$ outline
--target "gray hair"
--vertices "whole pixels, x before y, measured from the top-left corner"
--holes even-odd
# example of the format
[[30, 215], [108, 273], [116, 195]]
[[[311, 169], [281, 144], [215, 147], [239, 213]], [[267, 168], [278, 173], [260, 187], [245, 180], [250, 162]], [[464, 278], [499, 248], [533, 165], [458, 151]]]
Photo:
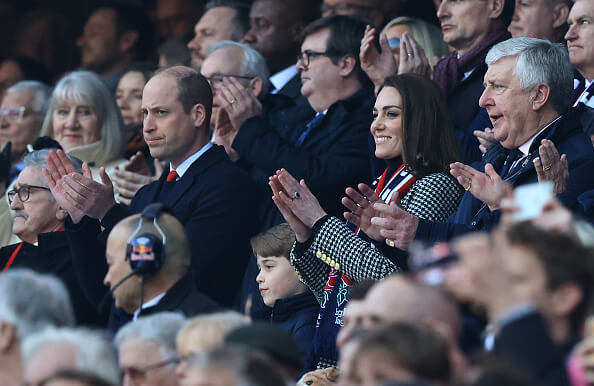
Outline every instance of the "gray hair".
[[46, 274], [40, 274], [28, 269], [12, 269], [0, 274], [0, 320], [9, 322], [16, 327], [19, 338], [23, 340], [33, 333], [48, 326], [73, 326], [75, 322], [74, 314], [69, 295], [65, 286], [57, 277]]
[[70, 345], [76, 348], [76, 370], [83, 371], [97, 376], [105, 380], [114, 384], [120, 384], [120, 371], [117, 364], [116, 355], [110, 340], [106, 334], [101, 332], [82, 328], [47, 328], [39, 332], [34, 334], [26, 338], [21, 346], [21, 350], [23, 363], [28, 362], [43, 346], [50, 345], [54, 346], [59, 345]]
[[177, 334], [177, 347], [187, 341], [190, 334], [194, 331], [199, 331], [199, 342], [194, 341], [195, 345], [201, 347], [192, 347], [193, 350], [207, 349], [211, 349], [222, 345], [227, 334], [237, 328], [249, 324], [251, 320], [242, 314], [235, 311], [226, 311], [222, 312], [214, 313], [203, 315], [199, 315], [187, 321]]
[[42, 82], [30, 80], [18, 82], [6, 90], [7, 93], [16, 92], [27, 92], [33, 95], [32, 109], [41, 116], [44, 116], [46, 113], [48, 108], [51, 95], [51, 88]]
[[558, 113], [563, 113], [569, 106], [573, 90], [573, 71], [565, 45], [535, 38], [522, 37], [509, 39], [493, 46], [486, 56], [486, 64], [489, 66], [505, 57], [517, 56], [517, 62], [513, 74], [519, 78], [522, 89], [528, 91], [540, 84], [547, 84], [550, 88], [549, 100]]
[[115, 338], [115, 343], [118, 348], [126, 341], [132, 339], [147, 340], [162, 346], [165, 355], [176, 354], [176, 335], [186, 321], [184, 317], [181, 313], [163, 312], [149, 316], [140, 318], [129, 323], [119, 330]]
[[40, 135], [54, 138], [53, 125], [53, 115], [59, 103], [66, 101], [87, 105], [96, 115], [101, 125], [101, 138], [103, 158], [95, 161], [100, 165], [121, 157], [125, 149], [127, 140], [121, 115], [112, 94], [102, 79], [92, 71], [73, 71], [61, 78], [54, 89], [46, 116], [43, 122]]
[[[43, 168], [48, 168], [46, 158], [49, 154], [50, 150], [57, 150], [53, 149], [46, 148], [44, 149], [36, 150], [32, 152], [26, 154], [23, 161], [26, 167], [31, 166], [35, 166]], [[70, 160], [77, 172], [82, 174], [82, 161], [75, 157], [71, 156], [67, 154], [67, 158]]]
[[269, 77], [270, 75], [266, 61], [260, 53], [249, 45], [227, 40], [228, 41], [221, 41], [212, 43], [208, 48], [206, 54], [207, 57], [214, 52], [218, 50], [233, 47], [241, 49], [243, 54], [243, 59], [239, 71], [241, 76], [249, 76], [261, 78], [263, 85], [261, 96], [263, 96], [267, 94], [269, 87]]

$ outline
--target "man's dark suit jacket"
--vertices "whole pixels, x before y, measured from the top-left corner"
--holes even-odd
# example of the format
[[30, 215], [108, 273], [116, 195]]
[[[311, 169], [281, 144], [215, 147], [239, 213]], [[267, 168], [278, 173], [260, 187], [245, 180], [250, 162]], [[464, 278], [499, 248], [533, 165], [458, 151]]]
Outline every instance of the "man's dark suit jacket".
[[293, 77], [279, 90], [277, 94], [286, 96], [296, 102], [302, 97], [301, 92], [301, 88], [302, 84], [301, 79], [301, 75], [302, 74], [298, 73]]
[[[538, 154], [538, 149], [542, 139], [549, 139], [554, 143], [560, 154], [567, 154], [570, 175], [566, 191], [558, 196], [561, 202], [569, 209], [573, 211], [579, 211], [578, 196], [594, 187], [594, 180], [591, 173], [594, 168], [594, 150], [589, 139], [584, 133], [578, 117], [574, 111], [570, 110], [560, 119], [536, 137], [531, 146], [529, 156], [522, 162], [511, 169], [505, 179], [514, 187], [537, 182], [537, 175], [532, 161]], [[416, 239], [431, 241], [447, 241], [458, 235], [477, 230], [488, 231], [499, 222], [500, 214], [499, 210], [491, 212], [487, 206], [473, 196], [470, 192], [465, 192], [457, 211], [445, 222], [433, 222], [421, 219], [415, 236]], [[483, 172], [486, 163], [491, 163], [496, 171], [500, 171], [510, 150], [503, 148], [498, 142], [490, 147], [480, 163], [476, 168]]]
[[[24, 242], [21, 248], [9, 269], [18, 268], [28, 268], [40, 273], [53, 274], [63, 281], [69, 292], [78, 325], [101, 326], [104, 322], [96, 311], [95, 304], [90, 302], [83, 294], [79, 281], [73, 267], [72, 260], [65, 232], [59, 231], [57, 232], [43, 233], [38, 236], [38, 246]], [[14, 244], [0, 248], [0, 268], [4, 267], [19, 244]]]
[[[198, 289], [221, 305], [229, 307], [236, 301], [243, 273], [250, 254], [249, 239], [258, 231], [256, 194], [254, 186], [247, 175], [229, 159], [222, 147], [215, 145], [196, 160], [163, 200], [159, 195], [169, 170], [164, 172], [160, 179], [140, 189], [133, 199], [129, 210], [119, 204], [110, 209], [100, 224], [97, 220], [85, 218], [75, 225], [68, 219], [65, 227], [69, 241], [73, 248], [74, 261], [77, 272], [87, 285], [87, 293], [97, 301], [108, 289], [101, 284], [107, 268], [105, 260], [105, 242], [110, 231], [120, 220], [131, 214], [141, 212], [146, 205], [161, 201], [171, 208], [174, 215], [184, 225], [191, 248], [191, 267]], [[102, 233], [100, 225], [104, 227]]]
[[285, 168], [297, 179], [303, 178], [326, 211], [334, 215], [341, 216], [345, 209], [340, 202], [346, 187], [370, 180], [370, 172], [368, 138], [372, 117], [374, 98], [372, 90], [363, 88], [350, 97], [335, 103], [329, 108], [323, 122], [311, 131], [300, 146], [296, 143], [312, 118], [311, 107], [305, 103], [298, 103], [294, 106], [273, 112], [266, 117], [255, 117], [248, 120], [242, 125], [233, 143], [233, 147], [241, 155], [243, 162], [249, 166], [252, 179], [260, 189], [266, 210], [264, 225], [268, 227], [280, 222], [282, 218], [272, 203], [268, 177], [274, 174], [278, 169]]

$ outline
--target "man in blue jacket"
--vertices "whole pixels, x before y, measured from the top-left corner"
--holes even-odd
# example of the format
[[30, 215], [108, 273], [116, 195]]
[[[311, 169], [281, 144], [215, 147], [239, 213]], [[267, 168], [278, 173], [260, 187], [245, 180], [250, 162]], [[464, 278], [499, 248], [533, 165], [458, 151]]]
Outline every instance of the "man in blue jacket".
[[591, 177], [594, 164], [594, 150], [588, 137], [584, 134], [579, 120], [573, 111], [568, 111], [572, 90], [572, 68], [565, 48], [543, 40], [531, 38], [515, 38], [498, 44], [491, 49], [486, 59], [489, 68], [485, 76], [485, 89], [479, 102], [486, 109], [493, 124], [496, 143], [490, 147], [476, 169], [459, 163], [452, 165], [451, 172], [467, 190], [457, 211], [445, 222], [433, 222], [422, 220], [405, 212], [396, 206], [374, 205], [388, 217], [372, 219], [373, 223], [385, 228], [384, 233], [388, 245], [404, 248], [414, 239], [433, 241], [449, 240], [457, 235], [476, 230], [488, 230], [498, 223], [500, 215], [499, 204], [503, 196], [504, 181], [514, 186], [554, 179], [568, 164], [569, 178], [564, 191], [556, 191], [560, 200], [571, 210], [578, 210], [577, 196], [593, 187], [594, 181]]

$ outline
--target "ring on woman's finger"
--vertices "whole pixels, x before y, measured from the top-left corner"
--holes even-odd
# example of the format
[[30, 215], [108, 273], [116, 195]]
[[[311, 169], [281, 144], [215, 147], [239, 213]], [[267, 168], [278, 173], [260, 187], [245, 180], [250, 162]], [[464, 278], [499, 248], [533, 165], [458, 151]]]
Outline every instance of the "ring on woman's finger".
[[471, 183], [469, 183], [469, 184], [467, 187], [463, 188], [467, 191], [471, 189]]
[[386, 239], [386, 243], [391, 247], [395, 247], [395, 243], [394, 240], [388, 239]]
[[413, 57], [413, 54], [412, 53], [408, 53], [408, 57]]
[[543, 171], [547, 171], [551, 169], [551, 165], [546, 165], [548, 166], [543, 166]]
[[293, 198], [295, 199], [299, 199], [301, 197], [299, 192], [298, 191], [294, 191], [293, 194]]
[[229, 101], [230, 104], [234, 104], [236, 100], [233, 98]]

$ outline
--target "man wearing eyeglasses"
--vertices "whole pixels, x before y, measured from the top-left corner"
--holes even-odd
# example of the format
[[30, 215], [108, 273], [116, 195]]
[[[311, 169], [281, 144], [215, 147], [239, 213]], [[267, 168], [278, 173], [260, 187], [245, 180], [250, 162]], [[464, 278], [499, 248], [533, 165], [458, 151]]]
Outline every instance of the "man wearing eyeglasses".
[[9, 88], [4, 97], [0, 106], [0, 148], [3, 148], [9, 141], [11, 144], [11, 153], [10, 158], [11, 166], [9, 178], [10, 182], [16, 178], [18, 174], [24, 167], [23, 158], [27, 150], [26, 146], [32, 143], [38, 137], [43, 119], [47, 109], [51, 92], [50, 88], [41, 82], [33, 81], [21, 81]]
[[[58, 205], [48, 187], [41, 168], [46, 167], [45, 158], [49, 151], [45, 149], [28, 153], [24, 160], [25, 167], [19, 175], [13, 187], [7, 194], [13, 221], [12, 230], [23, 242], [6, 246], [0, 249], [0, 270], [5, 271], [12, 268], [28, 268], [43, 273], [51, 273], [63, 280], [69, 291], [73, 303], [77, 321], [82, 324], [93, 325], [100, 323], [94, 305], [90, 304], [84, 296], [76, 278], [72, 265], [70, 251], [63, 228], [68, 213]], [[81, 162], [72, 158], [75, 165], [80, 168]]]

